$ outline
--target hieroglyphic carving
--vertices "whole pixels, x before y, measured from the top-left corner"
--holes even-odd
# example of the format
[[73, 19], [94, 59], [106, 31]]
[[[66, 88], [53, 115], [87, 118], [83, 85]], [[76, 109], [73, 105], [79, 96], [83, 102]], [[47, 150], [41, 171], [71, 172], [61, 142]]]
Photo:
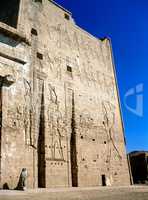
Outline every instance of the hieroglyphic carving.
[[103, 120], [103, 126], [104, 124], [105, 131], [107, 135], [108, 141], [107, 140], [108, 146], [108, 150], [106, 162], [108, 167], [108, 170], [110, 170], [111, 160], [113, 151], [115, 151], [117, 156], [120, 161], [122, 158], [118, 149], [115, 144], [113, 133], [114, 133], [115, 116], [115, 106], [108, 101], [103, 101], [102, 104]]
[[105, 74], [100, 71], [97, 71], [95, 76], [96, 76], [97, 83], [100, 88], [101, 91], [107, 95], [109, 99], [115, 100], [116, 91], [114, 78], [112, 76]]
[[84, 61], [83, 60], [82, 66], [83, 66], [81, 75], [85, 81], [88, 86], [92, 86], [90, 85], [94, 84], [94, 76], [97, 76], [94, 74], [93, 67], [90, 62], [91, 61], [86, 61], [88, 60]]
[[89, 60], [96, 60], [100, 59], [99, 56], [99, 52], [98, 45], [94, 42], [93, 42], [88, 36], [86, 40], [86, 36], [81, 36], [81, 42], [80, 40], [81, 44], [81, 50], [83, 51], [81, 51], [84, 56]]
[[50, 103], [48, 109], [48, 120], [49, 132], [51, 140], [50, 148], [51, 150], [51, 159], [54, 160], [64, 160], [63, 150], [62, 147], [62, 142], [61, 144], [62, 138], [62, 127], [63, 129], [62, 115], [59, 109], [59, 103], [58, 101], [56, 92], [54, 87], [49, 84], [49, 99]]
[[23, 128], [23, 107], [20, 105], [15, 105], [17, 104], [13, 105], [13, 109], [11, 106], [7, 111], [7, 127], [13, 130], [18, 130], [22, 128]]
[[92, 131], [94, 124], [94, 123], [92, 118], [89, 112], [90, 111], [84, 110], [81, 112], [79, 124], [80, 128], [80, 133], [81, 135], [85, 135], [87, 138], [91, 137], [90, 132], [91, 129]]

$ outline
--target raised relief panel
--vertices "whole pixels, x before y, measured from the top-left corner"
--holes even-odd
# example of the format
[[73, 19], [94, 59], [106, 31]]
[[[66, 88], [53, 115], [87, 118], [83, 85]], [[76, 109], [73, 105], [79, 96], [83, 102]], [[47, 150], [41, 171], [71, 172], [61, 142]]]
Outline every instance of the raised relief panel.
[[53, 79], [57, 79], [61, 80], [62, 78], [62, 67], [63, 61], [60, 54], [52, 54], [48, 53], [47, 57], [50, 70], [52, 74], [52, 77]]
[[121, 156], [117, 146], [116, 146], [114, 138], [114, 132], [115, 116], [115, 106], [109, 102], [107, 101], [103, 101], [102, 104], [103, 119], [103, 123], [106, 135], [107, 135], [107, 148], [106, 157], [107, 155], [106, 162], [108, 170], [109, 172], [110, 170], [112, 160], [115, 155], [114, 155], [115, 153], [117, 157], [120, 162], [122, 160], [122, 156]]
[[32, 140], [33, 138], [31, 130], [31, 116], [33, 112], [33, 110], [31, 104], [31, 84], [28, 80], [24, 79], [23, 78], [24, 86], [24, 100], [25, 100], [23, 112], [24, 118], [24, 123], [25, 135], [25, 139], [26, 145], [31, 145], [33, 141]]
[[48, 86], [49, 98], [48, 115], [48, 123], [50, 139], [50, 143], [49, 145], [51, 153], [50, 154], [51, 157], [49, 158], [52, 160], [59, 160], [64, 161], [64, 158], [62, 144], [62, 128], [63, 120], [62, 115], [59, 108], [59, 104], [57, 94], [54, 86], [53, 86], [49, 84]]

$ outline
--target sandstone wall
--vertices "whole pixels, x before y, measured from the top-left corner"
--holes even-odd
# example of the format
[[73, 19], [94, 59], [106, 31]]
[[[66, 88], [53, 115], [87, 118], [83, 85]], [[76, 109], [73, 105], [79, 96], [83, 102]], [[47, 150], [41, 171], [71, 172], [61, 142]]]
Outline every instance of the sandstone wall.
[[66, 187], [74, 185], [83, 186], [95, 186], [102, 185], [102, 175], [105, 175], [107, 185], [129, 185], [129, 175], [125, 149], [124, 138], [114, 71], [110, 41], [108, 39], [100, 40], [92, 36], [77, 26], [72, 18], [71, 14], [53, 3], [46, 0], [39, 1], [21, 0], [17, 30], [5, 24], [0, 23], [0, 75], [4, 77], [9, 74], [14, 77], [15, 82], [9, 86], [2, 85], [2, 111], [1, 164], [1, 188], [6, 182], [10, 188], [14, 188], [17, 184], [22, 167], [28, 169], [28, 187]]

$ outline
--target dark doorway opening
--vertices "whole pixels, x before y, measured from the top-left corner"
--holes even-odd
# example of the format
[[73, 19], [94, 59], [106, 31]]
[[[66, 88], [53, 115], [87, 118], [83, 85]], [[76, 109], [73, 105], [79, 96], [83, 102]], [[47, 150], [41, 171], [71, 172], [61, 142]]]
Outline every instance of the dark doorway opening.
[[71, 136], [70, 145], [71, 161], [71, 169], [72, 183], [72, 187], [78, 187], [78, 171], [77, 158], [77, 154], [76, 139], [75, 123], [75, 107], [74, 96], [74, 92], [72, 95], [72, 111], [71, 126], [71, 131], [72, 129]]
[[102, 175], [102, 186], [106, 186], [106, 176], [104, 175]]
[[0, 7], [0, 22], [2, 22], [6, 24], [15, 28], [17, 28], [18, 18], [19, 10], [20, 0], [1, 0]]
[[38, 187], [41, 188], [45, 188], [46, 186], [46, 168], [45, 151], [45, 127], [44, 110], [44, 93], [42, 89], [41, 105], [40, 114], [39, 129], [38, 146]]

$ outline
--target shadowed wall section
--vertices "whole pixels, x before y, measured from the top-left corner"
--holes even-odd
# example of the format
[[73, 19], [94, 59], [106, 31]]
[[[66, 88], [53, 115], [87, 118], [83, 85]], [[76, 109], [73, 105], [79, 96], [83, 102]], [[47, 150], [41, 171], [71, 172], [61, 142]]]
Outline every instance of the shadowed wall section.
[[45, 188], [46, 186], [46, 179], [45, 181], [46, 174], [45, 172], [46, 170], [45, 152], [45, 127], [44, 110], [44, 86], [42, 81], [41, 83], [41, 98], [40, 111], [39, 128], [38, 145], [38, 187], [41, 188]]
[[72, 111], [71, 126], [71, 132], [72, 130], [70, 144], [71, 160], [71, 170], [72, 182], [72, 186], [74, 187], [78, 187], [78, 172], [77, 157], [77, 147], [76, 134], [75, 125], [76, 127], [75, 120], [75, 108], [74, 93], [72, 93]]
[[0, 7], [0, 22], [2, 22], [6, 24], [15, 28], [17, 28], [18, 17], [19, 11], [20, 0], [1, 0]]

